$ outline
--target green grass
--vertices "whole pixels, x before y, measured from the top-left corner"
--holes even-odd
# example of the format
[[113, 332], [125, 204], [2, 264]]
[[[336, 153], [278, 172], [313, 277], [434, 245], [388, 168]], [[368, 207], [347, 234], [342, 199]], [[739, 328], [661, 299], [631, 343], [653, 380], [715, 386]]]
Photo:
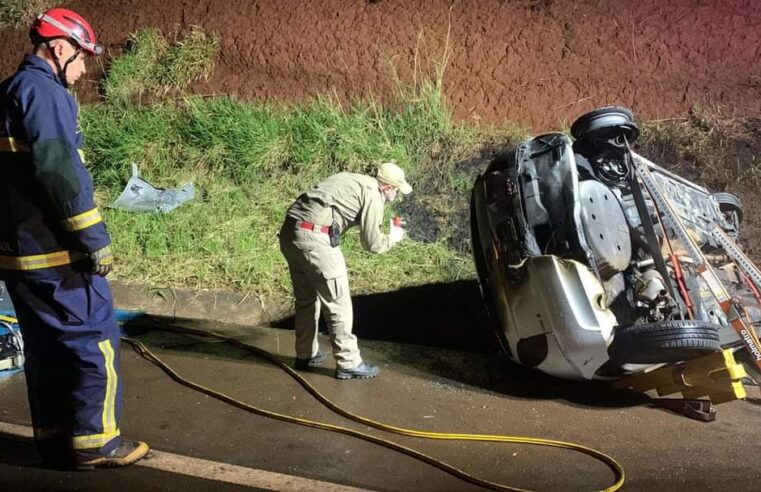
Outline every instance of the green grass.
[[[320, 180], [340, 171], [372, 173], [378, 164], [392, 159], [404, 167], [416, 192], [386, 211], [387, 217], [401, 212], [410, 224], [410, 240], [384, 255], [373, 255], [361, 250], [356, 229], [345, 236], [343, 244], [355, 293], [386, 291], [406, 286], [449, 281], [475, 276], [469, 249], [467, 216], [470, 185], [485, 156], [526, 136], [524, 129], [472, 127], [455, 124], [443, 98], [441, 81], [447, 57], [446, 49], [441, 62], [432, 64], [431, 76], [417, 75], [413, 87], [398, 83], [396, 98], [384, 105], [372, 99], [345, 104], [327, 96], [296, 106], [237, 101], [230, 97], [183, 97], [183, 90], [191, 83], [210, 74], [219, 45], [218, 38], [195, 28], [183, 39], [173, 43], [157, 30], [144, 29], [131, 36], [124, 54], [111, 62], [103, 82], [103, 102], [82, 106], [81, 117], [88, 159], [96, 185], [96, 198], [106, 216], [118, 264], [114, 278], [150, 286], [222, 289], [278, 297], [290, 294], [287, 266], [277, 244], [277, 234], [291, 201]], [[178, 187], [188, 181], [194, 181], [199, 197], [166, 215], [140, 214], [105, 208], [116, 199], [129, 178], [131, 162], [137, 163], [142, 177], [158, 187]]]
[[447, 219], [466, 217], [472, 169], [458, 170], [458, 164], [467, 163], [497, 139], [523, 137], [521, 130], [475, 129], [453, 124], [437, 83], [424, 83], [413, 89], [400, 90], [397, 100], [386, 108], [373, 100], [342, 106], [331, 99], [318, 99], [307, 105], [291, 106], [241, 102], [231, 98], [190, 98], [144, 106], [124, 99], [81, 108], [87, 153], [98, 191], [101, 208], [115, 200], [129, 177], [131, 161], [138, 163], [143, 178], [157, 186], [176, 187], [192, 179], [201, 196], [166, 215], [148, 215], [105, 209], [119, 265], [114, 278], [148, 285], [233, 290], [268, 295], [286, 295], [290, 290], [286, 264], [277, 245], [277, 233], [290, 203], [303, 191], [337, 171], [371, 173], [379, 162], [393, 159], [405, 168], [416, 192], [397, 206], [397, 212], [406, 208], [413, 232], [418, 216], [439, 223], [438, 233], [407, 242], [385, 255], [373, 255], [362, 251], [355, 231], [346, 236], [343, 248], [349, 264], [354, 293], [390, 290], [410, 285], [450, 281], [474, 276], [468, 248], [454, 247], [453, 237], [467, 229], [466, 225], [447, 227]]
[[119, 102], [142, 101], [144, 96], [152, 97], [165, 96], [169, 93], [178, 93], [196, 81], [208, 78], [213, 71], [215, 59], [219, 50], [219, 36], [209, 34], [194, 26], [183, 39], [171, 43], [159, 30], [152, 28], [144, 29], [130, 36], [126, 51], [111, 63], [108, 74], [103, 83], [103, 91], [107, 100], [113, 103]]

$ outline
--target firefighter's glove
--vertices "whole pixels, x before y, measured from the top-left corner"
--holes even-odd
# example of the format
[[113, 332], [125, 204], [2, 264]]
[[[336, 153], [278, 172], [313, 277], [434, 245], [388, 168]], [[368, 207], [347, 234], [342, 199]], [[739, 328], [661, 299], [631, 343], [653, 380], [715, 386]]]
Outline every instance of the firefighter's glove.
[[390, 230], [389, 237], [392, 243], [396, 244], [402, 240], [404, 236], [404, 230], [402, 226], [402, 222], [399, 217], [391, 218], [390, 225]]
[[112, 271], [114, 259], [110, 247], [108, 246], [88, 254], [89, 266], [89, 273], [105, 277]]

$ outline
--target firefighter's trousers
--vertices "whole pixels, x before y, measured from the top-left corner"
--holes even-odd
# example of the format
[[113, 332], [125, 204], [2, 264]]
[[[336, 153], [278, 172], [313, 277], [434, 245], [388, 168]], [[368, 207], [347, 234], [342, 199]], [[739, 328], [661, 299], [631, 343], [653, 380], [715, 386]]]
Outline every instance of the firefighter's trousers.
[[24, 340], [26, 362], [25, 373], [35, 437], [39, 446], [54, 441], [62, 442], [74, 456], [86, 457], [105, 454], [121, 445], [119, 423], [121, 410], [122, 386], [119, 377], [119, 330], [115, 317], [110, 287], [103, 277], [71, 272], [54, 279], [36, 280], [6, 280], [8, 292], [13, 303]]

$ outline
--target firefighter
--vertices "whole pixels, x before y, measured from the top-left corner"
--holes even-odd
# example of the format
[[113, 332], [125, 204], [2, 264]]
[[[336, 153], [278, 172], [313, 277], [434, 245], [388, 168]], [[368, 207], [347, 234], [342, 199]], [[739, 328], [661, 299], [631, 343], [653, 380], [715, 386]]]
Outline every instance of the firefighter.
[[306, 370], [322, 364], [326, 357], [319, 347], [317, 338], [319, 315], [324, 311], [336, 365], [335, 377], [339, 379], [365, 379], [375, 377], [379, 371], [378, 367], [362, 360], [356, 338], [352, 333], [353, 315], [346, 264], [339, 244], [341, 234], [352, 226], [358, 225], [363, 248], [374, 253], [383, 253], [398, 244], [403, 238], [403, 228], [392, 221], [389, 235], [381, 232], [385, 204], [394, 200], [398, 191], [408, 194], [413, 190], [406, 180], [404, 171], [394, 163], [389, 162], [379, 166], [375, 177], [366, 175], [342, 172], [327, 178], [299, 197], [289, 208], [279, 235], [281, 250], [288, 263], [295, 297], [295, 369]]
[[83, 165], [82, 138], [75, 99], [67, 89], [85, 73], [85, 58], [104, 52], [88, 22], [71, 10], [54, 8], [40, 15], [29, 29], [34, 52], [26, 56], [15, 74], [0, 84], [0, 206], [0, 279], [5, 281], [25, 342], [25, 374], [36, 443], [46, 463], [82, 469], [128, 465], [145, 456], [149, 449], [146, 443], [121, 439], [119, 427], [123, 385], [119, 377], [119, 330], [115, 317], [110, 287], [105, 277], [113, 267], [109, 233], [94, 202], [92, 178]]

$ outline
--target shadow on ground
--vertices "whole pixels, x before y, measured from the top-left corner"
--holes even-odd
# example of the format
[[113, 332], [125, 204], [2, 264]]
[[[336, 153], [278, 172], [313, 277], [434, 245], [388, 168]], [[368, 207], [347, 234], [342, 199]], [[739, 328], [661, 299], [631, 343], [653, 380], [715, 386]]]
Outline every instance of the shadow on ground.
[[42, 468], [42, 464], [40, 459], [33, 439], [0, 432], [0, 462], [9, 465], [29, 467]]
[[212, 492], [253, 491], [266, 490], [258, 488], [242, 486], [173, 473], [141, 466], [132, 466], [83, 472], [75, 471], [59, 465], [53, 466], [45, 464], [39, 456], [33, 439], [0, 432], [0, 491], [59, 491], [63, 492], [78, 491], [95, 491], [108, 490], [112, 492], [130, 492], [136, 490], [197, 491]]
[[[354, 333], [362, 340], [374, 340], [469, 351], [481, 351], [483, 347], [481, 336], [483, 329], [488, 323], [483, 307], [478, 285], [474, 280], [405, 288], [392, 292], [353, 296], [354, 314]], [[293, 329], [293, 316], [270, 323], [277, 328]], [[325, 332], [325, 325], [321, 322], [320, 332]]]
[[[483, 307], [477, 282], [473, 280], [406, 288], [394, 292], [357, 296], [353, 299], [355, 311], [355, 332], [361, 341], [392, 342], [375, 346], [376, 357], [419, 374], [428, 374], [442, 385], [462, 384], [507, 395], [525, 398], [564, 400], [574, 405], [602, 407], [623, 407], [642, 404], [649, 400], [645, 395], [627, 391], [613, 391], [607, 383], [566, 381], [517, 365], [489, 347], [490, 324]], [[215, 325], [204, 322], [146, 316], [126, 323], [126, 329], [151, 345], [173, 350], [268, 364], [259, 357], [244, 348], [187, 333], [158, 333], [154, 328], [175, 329], [211, 329], [233, 338], [245, 338], [248, 343], [258, 345], [249, 328], [230, 325]], [[293, 315], [269, 324], [276, 329], [293, 330]], [[290, 364], [291, 358], [277, 356], [280, 361]]]

